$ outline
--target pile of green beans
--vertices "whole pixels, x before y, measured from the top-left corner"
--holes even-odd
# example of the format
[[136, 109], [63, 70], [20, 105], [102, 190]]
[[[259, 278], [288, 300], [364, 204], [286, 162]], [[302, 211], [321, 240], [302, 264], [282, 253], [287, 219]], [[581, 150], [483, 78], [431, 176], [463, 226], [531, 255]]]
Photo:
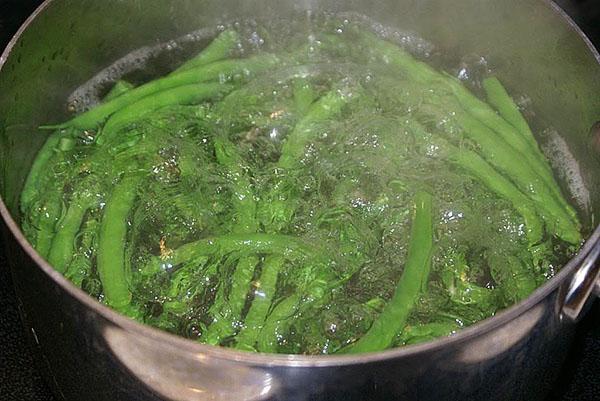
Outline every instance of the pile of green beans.
[[526, 120], [498, 78], [491, 76], [481, 79], [487, 102], [470, 91], [466, 85], [355, 22], [334, 20], [316, 23], [306, 42], [296, 39], [249, 49], [244, 34], [234, 29], [223, 30], [206, 48], [165, 76], [146, 82], [117, 81], [101, 103], [66, 122], [40, 128], [53, 131], [35, 159], [21, 196], [22, 228], [34, 246], [58, 271], [105, 304], [133, 318], [208, 344], [267, 353], [369, 353], [450, 334], [528, 296], [580, 246], [583, 231], [575, 210], [566, 199]]

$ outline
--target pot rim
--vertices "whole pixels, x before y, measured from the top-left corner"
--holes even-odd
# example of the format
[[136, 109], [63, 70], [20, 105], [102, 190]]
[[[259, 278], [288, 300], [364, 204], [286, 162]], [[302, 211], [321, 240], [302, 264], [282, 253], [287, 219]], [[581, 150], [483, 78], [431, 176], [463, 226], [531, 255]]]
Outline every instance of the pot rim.
[[[0, 196], [0, 214], [13, 236], [26, 253], [46, 275], [71, 296], [116, 326], [131, 333], [162, 343], [167, 342], [182, 352], [192, 354], [201, 354], [206, 357], [242, 363], [253, 366], [310, 367], [344, 366], [384, 361], [397, 358], [413, 356], [425, 352], [432, 352], [454, 344], [464, 343], [470, 339], [487, 333], [527, 312], [560, 286], [581, 264], [584, 259], [595, 246], [600, 246], [600, 224], [593, 232], [576, 255], [550, 280], [536, 290], [526, 299], [500, 312], [493, 316], [461, 330], [449, 337], [438, 338], [429, 342], [381, 351], [355, 355], [329, 355], [325, 356], [251, 353], [228, 348], [203, 344], [184, 338], [138, 322], [122, 315], [97, 301], [82, 290], [76, 287], [41, 257], [27, 240]], [[21, 26], [0, 56], [0, 74], [3, 67], [19, 39], [37, 17], [45, 11], [55, 0], [45, 0]], [[541, 0], [542, 5], [551, 8], [584, 42], [596, 60], [600, 63], [600, 54], [590, 40], [564, 10], [550, 0]]]

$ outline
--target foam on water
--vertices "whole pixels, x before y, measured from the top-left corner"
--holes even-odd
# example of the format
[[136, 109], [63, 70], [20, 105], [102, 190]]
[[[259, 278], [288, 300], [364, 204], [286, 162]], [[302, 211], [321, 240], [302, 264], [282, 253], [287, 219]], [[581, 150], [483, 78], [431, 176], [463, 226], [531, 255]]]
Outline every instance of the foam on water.
[[218, 31], [218, 27], [212, 28], [203, 28], [187, 34], [179, 38], [151, 46], [144, 46], [129, 53], [102, 70], [88, 81], [76, 89], [68, 98], [69, 109], [75, 113], [79, 113], [89, 109], [99, 104], [106, 88], [113, 84], [124, 76], [135, 71], [140, 71], [145, 69], [150, 61], [166, 53], [172, 53], [180, 51], [191, 44], [206, 41], [215, 36]]
[[586, 186], [581, 170], [580, 166], [564, 138], [560, 136], [555, 130], [550, 130], [546, 133], [548, 140], [544, 145], [543, 150], [546, 156], [550, 161], [554, 170], [558, 172], [559, 178], [566, 184], [570, 194], [571, 194], [579, 207], [586, 212], [590, 212], [591, 202], [590, 193]]

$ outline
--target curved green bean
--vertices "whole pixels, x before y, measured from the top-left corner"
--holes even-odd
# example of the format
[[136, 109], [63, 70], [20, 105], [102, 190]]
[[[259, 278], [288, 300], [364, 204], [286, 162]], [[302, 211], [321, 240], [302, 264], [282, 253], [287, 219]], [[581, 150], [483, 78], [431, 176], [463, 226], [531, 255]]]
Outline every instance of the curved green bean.
[[433, 208], [431, 195], [425, 192], [418, 192], [415, 196], [415, 210], [408, 249], [408, 255], [403, 273], [397, 286], [394, 295], [367, 333], [343, 352], [348, 353], [372, 352], [383, 350], [392, 345], [395, 337], [403, 328], [413, 307], [429, 277], [433, 244]]
[[231, 277], [231, 287], [227, 299], [222, 299], [225, 297], [220, 290], [216, 301], [210, 311], [214, 320], [205, 333], [203, 333], [202, 340], [208, 344], [218, 345], [225, 338], [235, 333], [239, 324], [249, 291], [251, 281], [255, 270], [259, 262], [259, 258], [255, 256], [246, 256], [239, 260]]
[[239, 75], [246, 77], [279, 64], [279, 60], [275, 55], [266, 54], [245, 59], [221, 61], [195, 68], [152, 81], [133, 89], [110, 101], [102, 104], [62, 124], [39, 127], [43, 129], [62, 129], [70, 127], [82, 130], [91, 130], [98, 129], [101, 123], [116, 112], [148, 96], [170, 89], [185, 85], [196, 84], [217, 80], [224, 82], [233, 80]]
[[251, 307], [246, 316], [244, 325], [236, 337], [236, 348], [244, 350], [255, 350], [255, 345], [268, 313], [274, 298], [280, 271], [284, 265], [286, 259], [279, 255], [272, 255], [265, 258], [260, 279], [254, 292], [254, 297]]
[[102, 129], [100, 135], [97, 136], [96, 143], [102, 145], [109, 141], [123, 129], [151, 113], [166, 107], [177, 105], [187, 105], [217, 98], [225, 94], [233, 89], [232, 85], [216, 83], [185, 85], [170, 89], [150, 95], [140, 100], [125, 107], [111, 115]]
[[[523, 116], [519, 109], [498, 78], [494, 77], [489, 77], [483, 80], [482, 84], [489, 102], [507, 122], [514, 126], [525, 140], [529, 142], [530, 146], [539, 150], [539, 146], [528, 123]], [[554, 192], [557, 198], [561, 203], [563, 207], [570, 215], [573, 220], [577, 221], [577, 214], [573, 208], [567, 203], [551, 175], [552, 171], [547, 163], [545, 163], [547, 169], [550, 177], [552, 179]], [[545, 161], [544, 155], [540, 153], [536, 156]]]
[[[224, 338], [236, 332], [234, 326], [241, 316], [250, 287], [250, 283], [259, 260], [257, 256], [243, 256], [236, 265], [231, 280], [231, 290], [229, 294], [229, 300], [226, 300], [224, 282], [220, 287], [215, 302], [210, 310], [214, 320], [202, 337], [207, 343], [217, 344]], [[231, 232], [240, 234], [257, 232], [258, 224], [256, 217], [256, 203], [251, 184], [243, 168], [244, 163], [233, 143], [223, 136], [219, 136], [214, 139], [215, 152], [218, 163], [227, 168], [228, 179], [231, 184], [233, 195], [234, 221], [235, 226]]]
[[62, 216], [63, 210], [63, 200], [62, 189], [52, 189], [46, 192], [44, 200], [40, 202], [35, 213], [36, 214], [35, 227], [36, 231], [35, 244], [36, 251], [43, 257], [47, 257], [51, 249], [56, 230], [57, 225]]
[[48, 261], [59, 273], [65, 273], [73, 257], [74, 251], [74, 244], [75, 238], [81, 226], [88, 209], [92, 206], [76, 200], [69, 206], [65, 215], [58, 225], [56, 233], [53, 238], [50, 251], [48, 257]]
[[163, 260], [160, 258], [153, 258], [149, 263], [155, 265], [161, 265], [166, 263], [176, 266], [201, 256], [208, 256], [218, 254], [222, 255], [234, 252], [240, 252], [243, 254], [278, 254], [283, 255], [286, 259], [295, 260], [302, 258], [315, 252], [315, 244], [306, 243], [300, 239], [291, 236], [270, 234], [254, 234], [231, 234], [207, 238], [184, 245], [178, 248], [167, 258]]
[[97, 264], [98, 271], [102, 284], [106, 303], [117, 310], [130, 315], [133, 311], [130, 304], [132, 296], [128, 284], [128, 274], [125, 270], [125, 263], [124, 258], [128, 219], [137, 195], [137, 190], [141, 180], [138, 176], [126, 176], [114, 187], [107, 201], [100, 227], [98, 241]]
[[290, 169], [295, 167], [303, 158], [305, 154], [307, 145], [318, 136], [318, 131], [315, 126], [340, 114], [343, 108], [350, 101], [350, 95], [344, 94], [342, 90], [334, 89], [313, 104], [312, 105], [306, 115], [297, 125], [287, 139], [283, 146], [278, 164], [278, 167], [285, 169]]
[[24, 211], [29, 207], [39, 193], [43, 190], [42, 179], [48, 176], [52, 170], [50, 166], [53, 158], [62, 153], [59, 149], [60, 142], [65, 139], [71, 139], [72, 133], [67, 130], [63, 131], [57, 131], [49, 136], [42, 147], [38, 152], [30, 170], [22, 191], [20, 201], [21, 210]]
[[[521, 215], [525, 221], [528, 240], [532, 246], [542, 241], [544, 233], [544, 226], [541, 218], [536, 211], [533, 202], [524, 194], [509, 180], [499, 173], [474, 151], [468, 149], [456, 147], [440, 135], [437, 135], [433, 141], [444, 150], [444, 155], [448, 160], [467, 172], [481, 182], [489, 189], [497, 195], [510, 201], [513, 206]], [[425, 134], [425, 128], [416, 121], [408, 121], [409, 126], [414, 132], [417, 137], [423, 137]]]
[[78, 287], [81, 287], [84, 279], [90, 276], [92, 269], [92, 263], [91, 259], [93, 254], [95, 254], [95, 247], [97, 236], [97, 231], [99, 227], [99, 220], [95, 217], [90, 217], [83, 223], [83, 228], [79, 236], [81, 241], [78, 251], [74, 256], [65, 273], [65, 277]]
[[241, 39], [238, 33], [234, 30], [230, 29], [222, 32], [205, 48], [196, 56], [182, 64], [179, 68], [175, 70], [173, 74], [185, 71], [202, 66], [228, 58], [236, 48]]

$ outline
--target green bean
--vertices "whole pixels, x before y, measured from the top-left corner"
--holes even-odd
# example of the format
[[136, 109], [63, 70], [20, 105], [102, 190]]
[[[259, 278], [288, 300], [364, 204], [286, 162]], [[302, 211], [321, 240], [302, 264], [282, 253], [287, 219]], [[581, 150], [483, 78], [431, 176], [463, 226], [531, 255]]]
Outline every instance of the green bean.
[[234, 233], [251, 233], [257, 231], [258, 227], [258, 223], [256, 220], [256, 202], [251, 183], [244, 171], [243, 161], [235, 148], [235, 145], [225, 138], [220, 136], [214, 139], [217, 161], [228, 169], [228, 174], [227, 178], [231, 185], [233, 194], [234, 222], [236, 225], [233, 230]]
[[75, 199], [68, 208], [66, 213], [62, 220], [58, 223], [57, 231], [53, 239], [50, 251], [48, 257], [48, 261], [59, 273], [65, 273], [73, 257], [74, 244], [75, 238], [80, 229], [85, 216], [91, 206], [85, 202], [81, 202]]
[[99, 232], [97, 260], [97, 266], [106, 302], [110, 306], [121, 312], [129, 314], [133, 312], [130, 304], [132, 296], [128, 284], [128, 274], [125, 270], [125, 264], [124, 257], [128, 220], [134, 202], [137, 196], [137, 190], [140, 183], [140, 178], [136, 176], [126, 176], [114, 187], [111, 194], [107, 200]]
[[236, 337], [236, 348], [244, 350], [255, 350], [255, 345], [275, 295], [275, 291], [280, 270], [281, 270], [285, 263], [285, 258], [278, 255], [272, 255], [265, 258], [261, 275], [255, 291], [251, 307], [246, 316], [244, 325]]
[[230, 85], [215, 83], [201, 84], [185, 85], [163, 91], [146, 97], [125, 107], [111, 115], [104, 126], [101, 131], [101, 135], [97, 136], [96, 143], [102, 145], [118, 134], [122, 129], [146, 116], [163, 108], [176, 105], [189, 105], [216, 98], [232, 90], [234, 86]]
[[247, 77], [279, 64], [279, 59], [273, 55], [266, 54], [245, 59], [220, 61], [208, 65], [195, 68], [155, 80], [131, 90], [108, 102], [101, 104], [65, 123], [57, 125], [39, 127], [45, 129], [66, 128], [70, 127], [82, 130], [92, 130], [96, 129], [109, 117], [116, 112], [150, 95], [170, 89], [185, 85], [196, 84], [217, 80], [224, 82], [234, 80], [238, 76]]
[[50, 252], [48, 256], [48, 261], [59, 272], [64, 273], [67, 269], [73, 257], [75, 243], [75, 239], [83, 223], [85, 217], [88, 211], [95, 206], [99, 205], [99, 197], [102, 190], [102, 185], [99, 180], [95, 175], [90, 175], [73, 188], [73, 193], [65, 214], [58, 224]]
[[516, 128], [523, 138], [529, 142], [530, 146], [537, 148], [538, 144], [528, 124], [518, 107], [508, 93], [497, 77], [489, 77], [483, 80], [482, 85], [485, 91], [487, 99], [490, 105], [494, 107], [505, 120]]
[[207, 331], [203, 335], [202, 340], [208, 344], [218, 345], [225, 338], [231, 335], [235, 332], [243, 311], [249, 290], [249, 284], [251, 281], [256, 267], [259, 263], [259, 258], [255, 256], [246, 256], [239, 260], [231, 277], [231, 288], [229, 293], [228, 300], [215, 301], [216, 307], [212, 307], [210, 312], [214, 319], [213, 323], [209, 326]]
[[516, 151], [525, 158], [535, 172], [549, 188], [555, 197], [560, 199], [562, 196], [554, 179], [550, 168], [537, 143], [532, 144], [522, 136], [518, 132], [514, 127], [500, 116], [488, 105], [473, 95], [459, 82], [453, 78], [448, 78], [448, 82], [452, 91], [464, 109], [501, 137]]
[[81, 243], [77, 252], [74, 256], [64, 276], [71, 281], [76, 286], [81, 288], [84, 279], [90, 276], [92, 268], [92, 256], [95, 252], [95, 248], [98, 226], [99, 228], [99, 222], [97, 218], [93, 217], [90, 217], [84, 222], [82, 230], [79, 236]]
[[[466, 171], [497, 195], [510, 201], [513, 206], [521, 215], [525, 221], [527, 232], [528, 241], [532, 245], [539, 243], [543, 238], [544, 230], [543, 223], [537, 213], [534, 205], [514, 184], [499, 173], [475, 152], [468, 149], [456, 147], [440, 135], [437, 135], [433, 142], [444, 150], [447, 160]], [[408, 121], [409, 126], [419, 138], [425, 136], [425, 128], [415, 121]]]
[[[215, 319], [203, 336], [206, 342], [212, 344], [218, 344], [222, 339], [234, 333], [236, 323], [241, 317], [254, 271], [258, 263], [258, 258], [254, 256], [243, 256], [235, 267], [231, 280], [232, 284], [228, 303], [225, 299], [225, 286], [221, 285], [217, 294], [215, 302], [211, 308], [210, 313]], [[231, 184], [233, 194], [234, 224], [233, 233], [252, 233], [257, 231], [258, 227], [256, 219], [256, 203], [250, 182], [244, 170], [244, 163], [233, 143], [223, 136], [219, 136], [214, 139], [215, 151], [218, 163], [226, 167], [228, 171], [228, 180]]]
[[[486, 93], [487, 98], [490, 104], [496, 108], [500, 115], [509, 123], [514, 126], [523, 138], [529, 143], [532, 148], [538, 149], [539, 146], [527, 122], [521, 113], [518, 107], [502, 85], [498, 78], [494, 77], [488, 77], [483, 82], [483, 87]], [[561, 202], [563, 207], [570, 215], [573, 220], [577, 221], [578, 217], [574, 209], [568, 204], [557, 186], [553, 185], [557, 199]], [[547, 163], [545, 163], [548, 173], [555, 185], [554, 179], [551, 176], [552, 172]], [[540, 159], [545, 160], [541, 153], [537, 155]]]
[[311, 106], [306, 116], [297, 125], [287, 139], [283, 146], [278, 164], [278, 168], [289, 169], [296, 167], [303, 158], [305, 154], [307, 145], [318, 136], [318, 131], [314, 126], [340, 114], [343, 108], [350, 100], [350, 96], [339, 90], [334, 89]]
[[182, 314], [191, 309], [190, 302], [205, 286], [209, 280], [204, 279], [200, 279], [199, 273], [207, 277], [211, 277], [217, 273], [218, 267], [221, 263], [221, 259], [212, 260], [206, 256], [202, 258], [198, 258], [175, 272], [170, 282], [169, 288], [166, 294], [168, 301], [163, 304], [163, 311], [169, 313]]
[[238, 33], [233, 30], [226, 30], [221, 33], [205, 48], [195, 57], [187, 61], [178, 68], [174, 73], [185, 71], [202, 66], [228, 58], [236, 48], [241, 39]]
[[369, 232], [369, 228], [361, 226], [357, 227], [354, 221], [346, 221], [340, 214], [351, 218], [351, 212], [335, 206], [330, 212], [335, 217], [329, 218], [326, 212], [317, 219], [319, 227], [325, 224], [333, 224], [337, 226], [340, 244], [338, 250], [344, 258], [342, 264], [347, 265], [340, 277], [336, 276], [325, 257], [317, 254], [305, 266], [302, 273], [303, 279], [298, 284], [294, 294], [278, 303], [269, 314], [264, 324], [258, 339], [257, 350], [261, 352], [276, 352], [281, 337], [289, 331], [295, 316], [312, 313], [316, 313], [329, 302], [335, 289], [339, 288], [354, 276], [367, 260], [366, 255], [379, 247], [378, 238], [365, 238], [365, 232]]
[[303, 296], [298, 290], [296, 292], [275, 305], [260, 329], [260, 335], [255, 340], [257, 346], [251, 345], [239, 346], [238, 348], [250, 351], [258, 351], [264, 353], [275, 353], [279, 344], [278, 341], [286, 333], [293, 322], [294, 316], [297, 314], [299, 306], [302, 304]]
[[282, 148], [281, 155], [276, 167], [285, 171], [282, 175], [276, 177], [277, 181], [268, 193], [264, 195], [263, 201], [258, 211], [259, 220], [268, 231], [278, 232], [287, 226], [293, 217], [297, 206], [297, 197], [291, 196], [290, 191], [296, 189], [294, 171], [305, 156], [306, 148], [313, 139], [319, 134], [315, 126], [341, 113], [344, 106], [351, 99], [340, 91], [333, 90], [311, 106], [305, 117], [301, 119], [286, 140]]
[[341, 279], [336, 278], [328, 263], [324, 263], [318, 259], [311, 261], [312, 265], [307, 269], [309, 273], [304, 273], [307, 277], [295, 290], [294, 294], [284, 299], [275, 306], [266, 319], [262, 326], [259, 337], [257, 337], [257, 350], [266, 353], [275, 353], [279, 344], [279, 340], [284, 334], [288, 332], [296, 316], [309, 313], [317, 313], [323, 306], [329, 302], [332, 296], [334, 289], [338, 288], [349, 279], [351, 275]]
[[42, 180], [52, 171], [50, 165], [57, 154], [63, 154], [58, 148], [62, 139], [69, 138], [73, 135], [71, 131], [66, 130], [56, 132], [50, 135], [42, 147], [38, 152], [26, 180], [21, 196], [20, 202], [22, 211], [25, 211], [43, 189]]
[[491, 251], [486, 257], [490, 267], [490, 272], [495, 282], [499, 285], [502, 292], [507, 300], [512, 303], [518, 302], [528, 297], [531, 293], [537, 289], [537, 284], [535, 276], [532, 270], [531, 266], [524, 264], [517, 256], [504, 254], [499, 255]]
[[548, 187], [526, 166], [520, 164], [503, 143], [494, 142], [485, 126], [476, 120], [466, 117], [461, 120], [466, 134], [471, 136], [479, 145], [485, 159], [495, 167], [509, 176], [521, 191], [537, 203], [543, 212], [542, 216], [554, 234], [566, 241], [573, 244], [577, 244], [581, 242], [580, 226], [565, 210]]
[[315, 251], [315, 244], [306, 243], [300, 239], [291, 236], [268, 234], [229, 234], [221, 236], [210, 237], [184, 245], [173, 251], [171, 255], [164, 260], [157, 258], [153, 258], [149, 263], [153, 265], [169, 264], [174, 266], [182, 264], [201, 256], [209, 256], [218, 254], [222, 255], [234, 252], [240, 252], [244, 254], [278, 254], [282, 255], [287, 259], [296, 260], [310, 254]]
[[[458, 81], [451, 77], [440, 74], [427, 64], [416, 60], [409, 54], [395, 45], [380, 39], [374, 34], [361, 31], [360, 38], [370, 50], [388, 63], [398, 68], [406, 74], [408, 78], [419, 82], [429, 84], [433, 87], [449, 90], [454, 96], [465, 111], [475, 117], [479, 123], [461, 113], [457, 113], [457, 120], [468, 120], [465, 124], [472, 126], [487, 127], [486, 134], [494, 137], [495, 131], [513, 151], [505, 148], [512, 155], [517, 152], [541, 180], [540, 184], [547, 186], [546, 192], [550, 192], [553, 198], [546, 198], [546, 202], [557, 203], [569, 216], [572, 221], [574, 214], [563, 198], [546, 161], [537, 144], [526, 139], [518, 133], [516, 129], [493, 111], [490, 106], [480, 100], [472, 94]], [[581, 239], [571, 234], [568, 242], [578, 243]], [[499, 144], [501, 141], [493, 141]]]
[[[506, 174], [523, 193], [537, 204], [543, 213], [539, 213], [548, 226], [551, 232], [569, 243], [578, 244], [581, 240], [579, 223], [573, 220], [569, 214], [556, 199], [551, 190], [529, 166], [519, 158], [515, 158], [514, 152], [505, 142], [496, 140], [490, 129], [478, 120], [468, 114], [459, 112], [455, 113], [454, 118], [462, 128], [462, 133], [476, 143], [483, 158], [500, 172]], [[438, 107], [442, 105], [453, 111], [452, 105], [446, 101], [432, 95], [429, 100]], [[429, 110], [423, 106], [421, 112], [437, 117], [437, 112]], [[452, 135], [453, 127], [445, 125], [440, 128]]]
[[112, 88], [104, 98], [103, 101], [108, 102], [135, 88], [133, 84], [127, 81], [123, 80], [118, 80]]
[[448, 147], [451, 151], [448, 158], [450, 162], [454, 163], [480, 181], [497, 195], [510, 201], [513, 206], [521, 215], [525, 222], [528, 240], [531, 246], [538, 243], [543, 239], [543, 224], [536, 212], [534, 204], [508, 180], [494, 169], [486, 162], [474, 152], [468, 150]]
[[[281, 156], [277, 164], [279, 168], [290, 169], [294, 168], [304, 155], [305, 148], [315, 135], [314, 125], [340, 113], [348, 99], [339, 92], [334, 90], [311, 106], [305, 117], [301, 120], [287, 139], [282, 149]], [[267, 316], [269, 305], [264, 304], [272, 301], [271, 297], [275, 291], [277, 283], [276, 279], [283, 264], [283, 260], [275, 259], [267, 259], [260, 279], [263, 293], [268, 295], [266, 300], [261, 299], [259, 303], [253, 302], [247, 317], [245, 326], [238, 335], [238, 348], [247, 349], [254, 347], [258, 335]], [[267, 201], [264, 208], [261, 212], [263, 223], [270, 230], [278, 231], [290, 222], [295, 211], [296, 203], [293, 198], [281, 199], [280, 186], [275, 186], [272, 193], [267, 195]], [[293, 182], [294, 176], [283, 176], [283, 182], [279, 184], [285, 186], [287, 181]], [[301, 96], [306, 99], [306, 93]]]
[[35, 225], [37, 232], [34, 244], [37, 252], [43, 257], [47, 257], [50, 251], [55, 233], [56, 226], [61, 218], [63, 211], [62, 187], [61, 189], [52, 189], [46, 192], [44, 200], [40, 202], [34, 215], [36, 220]]
[[[333, 90], [311, 106], [306, 115], [298, 124], [288, 138], [283, 146], [280, 158], [277, 164], [281, 169], [292, 170], [282, 177], [282, 182], [273, 187], [273, 192], [267, 195], [267, 201], [261, 213], [263, 217], [263, 223], [267, 229], [279, 231], [290, 222], [297, 206], [297, 201], [292, 197], [282, 198], [280, 191], [287, 186], [293, 186], [295, 174], [293, 170], [304, 156], [306, 147], [316, 135], [315, 124], [325, 121], [341, 113], [343, 106], [348, 103], [349, 97], [337, 90]], [[248, 329], [252, 335], [242, 336], [237, 346], [247, 349], [253, 347], [263, 323], [267, 316], [266, 311], [261, 305], [256, 315], [252, 315], [252, 323]], [[276, 281], [263, 279], [261, 274], [261, 281], [273, 285], [273, 287], [264, 286], [265, 292], [275, 292]], [[277, 274], [270, 269], [265, 271], [270, 279]], [[307, 103], [307, 94], [298, 94], [298, 98], [304, 97], [303, 103]], [[272, 339], [272, 335], [266, 332], [265, 337]], [[272, 331], [276, 330], [275, 324], [271, 323]], [[280, 269], [283, 264], [273, 264]], [[238, 336], [242, 335], [243, 329]], [[283, 304], [287, 305], [288, 301]]]
[[433, 245], [433, 211], [431, 195], [425, 192], [418, 192], [415, 196], [415, 213], [412, 225], [411, 236], [408, 247], [408, 255], [403, 273], [397, 286], [394, 295], [367, 333], [343, 352], [355, 353], [381, 351], [392, 345], [395, 337], [403, 328], [411, 311], [428, 279], [430, 270]]

